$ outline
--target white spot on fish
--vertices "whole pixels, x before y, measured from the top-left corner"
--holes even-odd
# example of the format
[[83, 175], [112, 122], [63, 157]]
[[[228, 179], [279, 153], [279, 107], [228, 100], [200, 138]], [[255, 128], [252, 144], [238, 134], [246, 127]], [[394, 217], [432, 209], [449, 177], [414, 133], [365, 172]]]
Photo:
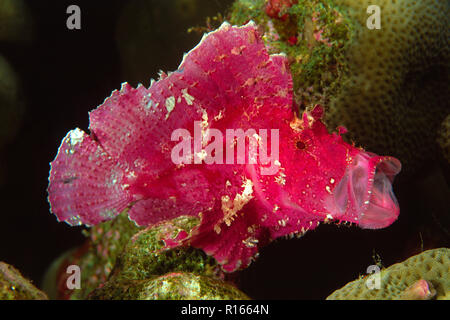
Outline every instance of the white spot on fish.
[[237, 194], [232, 201], [228, 195], [222, 196], [221, 200], [222, 204], [222, 210], [224, 214], [223, 220], [227, 226], [230, 226], [235, 217], [240, 210], [254, 197], [252, 193], [253, 193], [253, 182], [247, 178], [243, 183], [242, 187], [244, 188], [242, 194]]
[[145, 106], [145, 109], [151, 109], [152, 105], [153, 105], [153, 101], [151, 99], [151, 93], [149, 93], [146, 97], [148, 98], [148, 102]]
[[174, 108], [175, 106], [175, 97], [171, 96], [166, 99], [165, 105], [168, 112], [165, 119], [167, 119]]
[[67, 223], [72, 226], [78, 226], [82, 225], [82, 223], [80, 218], [77, 214], [76, 216], [72, 216], [67, 219], [66, 222]]
[[207, 150], [202, 149], [201, 151], [196, 154], [197, 156], [200, 160], [200, 161], [204, 161], [202, 160], [206, 159], [207, 155], [208, 155], [206, 151]]
[[252, 248], [250, 247], [255, 247], [258, 243], [259, 242], [258, 239], [251, 237], [246, 238], [248, 239], [242, 240], [242, 241], [246, 247]]
[[194, 96], [193, 98], [187, 91], [187, 88], [185, 88], [181, 90], [183, 96], [185, 100], [188, 105], [192, 105], [194, 100]]
[[69, 145], [72, 147], [79, 143], [83, 141], [84, 135], [83, 131], [78, 128], [75, 129], [70, 131], [69, 134]]
[[223, 118], [223, 110], [220, 110], [218, 116], [217, 114], [214, 118], [215, 121], [217, 121]]
[[325, 219], [324, 220], [325, 223], [327, 223], [332, 220], [333, 220], [333, 216], [331, 214], [327, 214]]
[[114, 218], [117, 214], [117, 211], [114, 209], [105, 209], [99, 213], [100, 216], [106, 218], [106, 219], [110, 219]]
[[275, 177], [275, 182], [281, 185], [285, 185], [286, 181], [286, 179], [285, 181], [286, 175], [282, 172], [280, 172], [279, 176]]

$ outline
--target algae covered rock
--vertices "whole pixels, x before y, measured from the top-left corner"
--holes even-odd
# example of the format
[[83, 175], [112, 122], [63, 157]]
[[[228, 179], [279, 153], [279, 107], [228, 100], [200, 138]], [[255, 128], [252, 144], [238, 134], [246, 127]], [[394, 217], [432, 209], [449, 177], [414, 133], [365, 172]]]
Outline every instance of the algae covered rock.
[[7, 264], [3, 262], [0, 262], [0, 300], [44, 300], [48, 299], [47, 295], [34, 286], [30, 281], [23, 277], [19, 271], [12, 266]]
[[[294, 83], [294, 92], [296, 101], [302, 109], [313, 106], [318, 103], [327, 105], [331, 96], [336, 93], [341, 83], [342, 76], [346, 74], [348, 69], [344, 56], [346, 49], [354, 33], [354, 24], [347, 16], [332, 0], [320, 1], [304, 0], [292, 2], [288, 2], [289, 6], [285, 4], [281, 12], [276, 15], [269, 14], [272, 8], [271, 3], [280, 1], [250, 0], [238, 0], [233, 4], [229, 18], [231, 23], [240, 25], [249, 20], [254, 20], [264, 33], [264, 40], [271, 53], [283, 52], [288, 56]], [[282, 19], [276, 17], [282, 14]]]
[[[219, 276], [223, 275], [214, 258], [208, 256], [201, 250], [188, 246], [178, 246], [174, 248], [169, 248], [178, 244], [177, 239], [181, 236], [189, 234], [194, 226], [198, 224], [198, 218], [182, 216], [174, 219], [143, 230], [133, 236], [127, 244], [116, 265], [112, 277], [131, 279], [145, 279], [155, 275], [162, 275], [168, 272], [189, 272], [211, 276]], [[173, 239], [173, 243], [169, 244], [165, 242], [168, 239]]]
[[[216, 261], [201, 250], [186, 246], [173, 247], [199, 223], [198, 218], [182, 216], [145, 229], [138, 227], [128, 219], [127, 213], [123, 212], [113, 220], [97, 225], [87, 232], [89, 238], [84, 246], [69, 252], [57, 259], [47, 273], [45, 281], [45, 290], [49, 293], [51, 298], [66, 299], [223, 299], [244, 299], [248, 297], [232, 285], [224, 281], [224, 276]], [[81, 284], [79, 289], [68, 289], [67, 282], [69, 276], [66, 272], [68, 265], [78, 265], [81, 271]], [[166, 291], [161, 291], [161, 283], [166, 285]]]
[[171, 299], [249, 299], [246, 295], [231, 284], [224, 281], [224, 275], [214, 258], [208, 256], [201, 250], [182, 245], [170, 248], [178, 244], [178, 240], [191, 232], [192, 228], [198, 224], [198, 218], [182, 216], [169, 221], [165, 222], [138, 232], [131, 238], [118, 260], [107, 282], [91, 293], [88, 299], [136, 299], [140, 300]]
[[245, 300], [249, 299], [245, 294], [232, 285], [218, 279], [207, 276], [192, 273], [174, 272], [165, 275], [143, 280], [130, 280], [110, 281], [100, 288], [96, 290], [90, 295], [89, 299], [121, 299], [125, 300], [129, 299], [138, 300], [235, 300], [233, 299]]
[[[131, 237], [141, 229], [128, 219], [127, 213], [123, 212], [114, 219], [91, 228], [84, 233], [88, 238], [85, 244], [64, 254], [54, 262], [47, 272], [44, 281], [44, 290], [54, 299], [83, 299], [94, 289], [107, 280], [115, 264], [118, 257]], [[66, 273], [69, 265], [75, 265], [79, 266], [81, 273], [81, 289], [69, 289], [66, 283], [70, 274]]]
[[367, 282], [368, 278], [361, 278], [349, 283], [342, 288], [335, 291], [326, 299], [331, 300], [387, 300], [410, 299], [429, 299], [434, 298], [440, 300], [450, 300], [450, 249], [446, 248], [440, 248], [425, 251], [402, 262], [381, 270], [380, 275], [380, 289], [375, 288], [369, 289]]
[[[450, 14], [450, 3], [446, 1], [423, 0], [419, 1], [401, 0], [397, 1], [383, 0], [298, 0], [283, 12], [284, 19], [272, 18], [266, 13], [268, 5], [276, 0], [237, 0], [231, 9], [230, 20], [233, 24], [242, 24], [253, 18], [265, 34], [266, 44], [275, 52], [284, 52], [288, 55], [293, 76], [296, 100], [301, 109], [309, 108], [318, 103], [327, 107], [326, 122], [331, 130], [343, 124], [349, 131], [348, 140], [353, 141], [377, 153], [386, 153], [395, 156], [404, 164], [405, 172], [413, 173], [429, 160], [435, 160], [438, 151], [436, 141], [437, 129], [449, 112], [449, 79], [450, 57], [449, 52]], [[374, 12], [368, 12], [368, 7], [374, 5], [380, 9], [380, 29], [368, 28], [367, 21]]]

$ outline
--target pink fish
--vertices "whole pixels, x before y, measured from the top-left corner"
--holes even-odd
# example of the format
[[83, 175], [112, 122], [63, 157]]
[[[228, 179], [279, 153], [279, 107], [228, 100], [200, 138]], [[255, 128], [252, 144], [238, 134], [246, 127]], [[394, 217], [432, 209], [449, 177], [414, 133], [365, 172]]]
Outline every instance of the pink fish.
[[200, 217], [200, 224], [189, 234], [184, 234], [173, 240], [168, 239], [168, 245], [189, 245], [202, 249], [217, 260], [225, 271], [231, 272], [247, 266], [257, 256], [258, 248], [281, 236], [301, 235], [324, 221], [351, 222], [363, 228], [375, 229], [389, 226], [398, 218], [399, 207], [390, 185], [401, 166], [397, 159], [373, 154], [344, 142], [341, 135], [346, 129], [330, 134], [321, 120], [323, 109], [319, 106], [297, 118], [294, 112], [291, 75], [284, 55], [269, 55], [255, 25], [251, 22], [243, 27], [233, 27], [225, 23], [217, 30], [206, 35], [199, 44], [185, 56], [178, 70], [168, 75], [164, 74], [148, 88], [139, 85], [136, 89], [125, 83], [90, 114], [90, 135], [79, 129], [71, 130], [64, 139], [51, 166], [48, 191], [51, 210], [59, 220], [72, 225], [94, 225], [114, 217], [128, 207], [129, 218], [142, 226], [150, 226], [182, 215]]

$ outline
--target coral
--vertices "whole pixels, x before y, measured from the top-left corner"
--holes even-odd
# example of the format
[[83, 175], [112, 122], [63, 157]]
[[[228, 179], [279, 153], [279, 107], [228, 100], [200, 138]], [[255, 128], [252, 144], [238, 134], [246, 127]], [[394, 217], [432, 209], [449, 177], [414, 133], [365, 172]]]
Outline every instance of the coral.
[[121, 299], [126, 300], [130, 299], [135, 300], [218, 300], [245, 300], [249, 299], [246, 295], [233, 286], [222, 281], [214, 279], [210, 277], [189, 273], [175, 272], [145, 280], [125, 280], [108, 282], [102, 287], [93, 292], [89, 299]]
[[[349, 129], [348, 141], [353, 141], [376, 152], [392, 154], [404, 162], [407, 173], [413, 173], [423, 165], [436, 158], [436, 129], [448, 113], [449, 89], [449, 2], [429, 0], [416, 1], [364, 0], [307, 0], [299, 1], [289, 9], [287, 21], [272, 19], [264, 13], [264, 1], [237, 0], [233, 6], [230, 17], [232, 23], [242, 24], [249, 19], [255, 20], [265, 32], [266, 44], [275, 52], [284, 52], [288, 55], [294, 79], [294, 91], [296, 100], [303, 109], [319, 103], [327, 107], [325, 121], [331, 129], [343, 124]], [[368, 29], [365, 24], [369, 16], [366, 9], [370, 5], [378, 5], [381, 9], [381, 29]], [[297, 35], [299, 40], [296, 45], [292, 45], [287, 39]]]
[[395, 264], [381, 270], [380, 274], [380, 289], [373, 288], [371, 291], [366, 285], [367, 278], [361, 278], [349, 283], [342, 288], [337, 290], [330, 295], [327, 299], [332, 300], [354, 299], [375, 300], [417, 299], [430, 299], [430, 298], [450, 300], [450, 249], [446, 248], [440, 248], [425, 251], [419, 254], [409, 258], [403, 262]]
[[[397, 159], [367, 152], [343, 141], [341, 135], [345, 130], [330, 134], [322, 122], [323, 109], [318, 106], [298, 117], [292, 107], [292, 83], [285, 56], [279, 54], [269, 55], [253, 22], [238, 28], [225, 22], [220, 28], [204, 36], [201, 42], [185, 56], [177, 72], [164, 74], [148, 88], [140, 85], [136, 89], [125, 83], [90, 114], [90, 135], [77, 128], [66, 135], [51, 166], [48, 191], [51, 210], [59, 220], [72, 225], [94, 225], [113, 218], [124, 209], [129, 208], [129, 218], [141, 226], [150, 226], [182, 216], [192, 216], [200, 219], [199, 225], [175, 240], [166, 238], [176, 245], [188, 245], [202, 249], [217, 260], [225, 271], [230, 272], [247, 267], [257, 255], [259, 248], [279, 237], [299, 235], [325, 221], [348, 221], [370, 229], [385, 228], [398, 218], [399, 209], [391, 184], [402, 167]], [[267, 142], [269, 128], [271, 136]], [[208, 144], [214, 136], [214, 143]], [[234, 144], [237, 150], [235, 159]]]
[[[376, 152], [382, 151], [395, 155], [411, 169], [420, 166], [436, 154], [436, 129], [448, 112], [449, 90], [449, 38], [450, 14], [448, 1], [425, 0], [412, 2], [407, 0], [399, 1], [344, 1], [335, 1], [340, 6], [349, 8], [348, 12], [350, 19], [358, 25], [352, 46], [348, 48], [346, 57], [349, 65], [349, 76], [345, 78], [342, 90], [332, 99], [327, 117], [329, 125], [345, 125], [352, 132], [350, 136], [363, 145], [371, 148]], [[365, 9], [370, 5], [379, 5], [381, 9], [381, 30], [370, 30], [365, 27], [367, 16]]]
[[44, 300], [48, 299], [45, 293], [41, 291], [37, 288], [28, 280], [21, 275], [19, 271], [12, 266], [7, 264], [3, 262], [0, 262], [0, 300]]
[[449, 163], [450, 163], [450, 115], [448, 115], [444, 120], [442, 123], [441, 128], [439, 132], [438, 138], [438, 142], [441, 148], [442, 153]]

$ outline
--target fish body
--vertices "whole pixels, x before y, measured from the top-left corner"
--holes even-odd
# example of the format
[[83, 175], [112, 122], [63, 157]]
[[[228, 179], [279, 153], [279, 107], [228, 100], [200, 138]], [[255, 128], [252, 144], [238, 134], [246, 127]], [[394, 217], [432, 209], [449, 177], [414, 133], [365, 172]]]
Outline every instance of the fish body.
[[183, 215], [200, 217], [200, 224], [189, 234], [176, 241], [202, 249], [217, 260], [225, 271], [231, 272], [247, 266], [257, 256], [258, 248], [281, 236], [301, 235], [324, 221], [349, 221], [365, 228], [383, 228], [396, 221], [400, 209], [392, 191], [392, 181], [400, 169], [400, 162], [395, 158], [376, 155], [344, 142], [341, 136], [345, 129], [330, 134], [321, 120], [323, 110], [319, 105], [298, 117], [294, 112], [291, 77], [285, 55], [269, 55], [255, 25], [251, 22], [243, 27], [233, 27], [226, 23], [204, 37], [200, 43], [184, 57], [177, 72], [163, 74], [147, 88], [140, 84], [136, 89], [125, 83], [90, 114], [90, 135], [79, 129], [71, 130], [65, 137], [51, 166], [48, 191], [51, 210], [59, 220], [74, 225], [94, 225], [114, 217], [128, 207], [129, 218], [142, 226], [149, 226]]

